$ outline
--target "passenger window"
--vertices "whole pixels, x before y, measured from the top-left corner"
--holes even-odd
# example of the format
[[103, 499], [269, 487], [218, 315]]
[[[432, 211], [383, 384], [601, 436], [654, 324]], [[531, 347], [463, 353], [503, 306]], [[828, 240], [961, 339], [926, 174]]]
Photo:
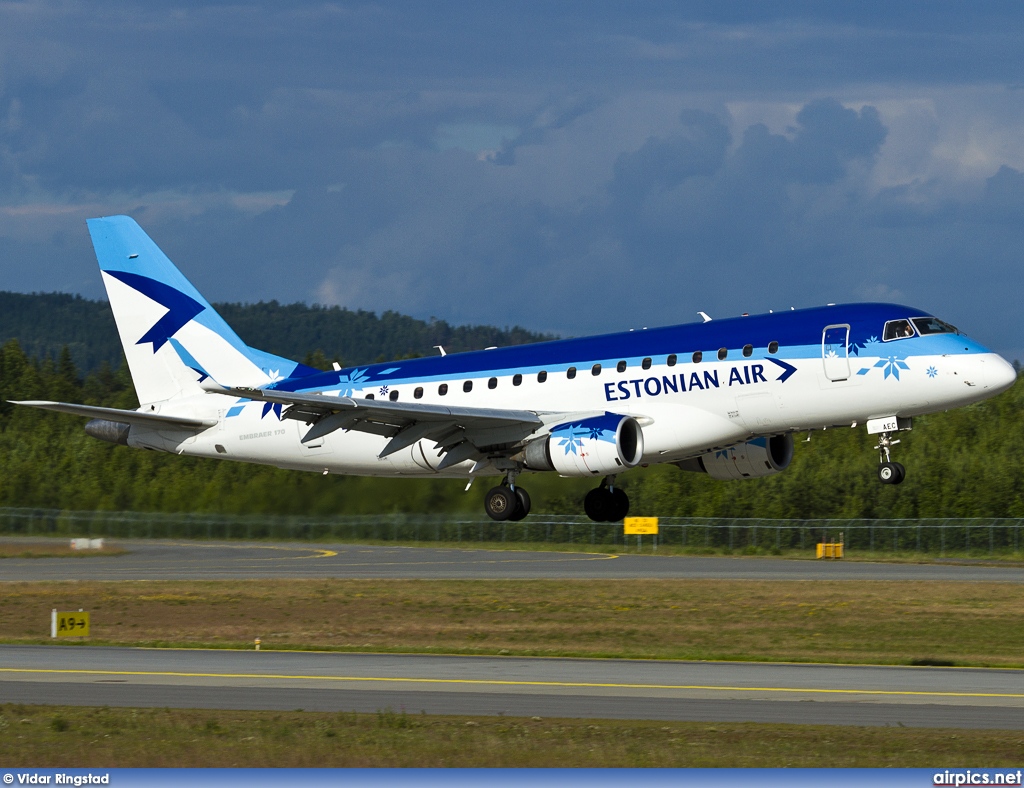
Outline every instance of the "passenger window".
[[724, 347], [718, 350], [718, 360], [726, 360], [728, 353], [728, 349]]
[[642, 369], [647, 370], [651, 368], [652, 364], [652, 359], [648, 357], [642, 360]]
[[414, 391], [414, 398], [419, 399], [423, 397], [424, 391], [422, 387], [417, 387]]
[[887, 321], [884, 326], [883, 335], [883, 341], [888, 341], [912, 337], [915, 336], [915, 331], [909, 320], [905, 319]]
[[777, 341], [771, 341], [768, 346], [768, 354], [774, 354], [778, 352], [779, 345]]
[[469, 393], [473, 389], [473, 383], [470, 379], [464, 382], [463, 387], [464, 392]]
[[399, 391], [397, 390], [392, 390], [389, 395], [390, 402], [391, 401], [397, 401], [399, 397]]
[[443, 383], [438, 386], [438, 393], [441, 397], [448, 393], [448, 384]]
[[493, 377], [488, 380], [488, 389], [496, 389], [498, 381], [496, 377]]
[[702, 362], [702, 351], [695, 351], [692, 355], [692, 363], [696, 364]]
[[742, 355], [745, 357], [749, 357], [752, 355], [753, 347], [751, 344], [746, 344], [742, 350]]
[[677, 354], [670, 354], [666, 360], [667, 366], [672, 367], [676, 366], [677, 360]]
[[592, 370], [592, 375], [596, 376], [600, 375], [602, 367], [600, 363], [593, 365]]
[[947, 323], [934, 317], [926, 317], [924, 318], [914, 318], [912, 321], [917, 330], [922, 336], [934, 334], [953, 333], [959, 333], [958, 329]]
[[574, 379], [576, 375], [577, 369], [574, 367], [568, 367], [566, 374], [568, 379]]
[[616, 368], [619, 373], [625, 372], [627, 368], [627, 362], [621, 359], [618, 363]]
[[521, 385], [523, 378], [522, 374], [517, 373], [513, 376], [512, 380], [513, 386], [517, 386]]
[[537, 379], [538, 383], [542, 383], [546, 381], [547, 377], [547, 372], [542, 370], [537, 373]]
[[375, 399], [375, 395], [372, 393], [370, 393], [365, 396], [365, 399], [370, 400], [371, 400]]

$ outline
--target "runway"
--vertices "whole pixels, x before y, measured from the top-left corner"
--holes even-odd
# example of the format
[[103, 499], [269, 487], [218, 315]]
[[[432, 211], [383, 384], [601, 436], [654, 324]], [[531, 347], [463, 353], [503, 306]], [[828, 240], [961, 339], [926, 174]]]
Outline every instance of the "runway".
[[130, 551], [126, 555], [31, 559], [9, 558], [0, 560], [0, 581], [106, 580], [186, 580], [302, 578], [541, 579], [686, 578], [768, 580], [917, 580], [1024, 583], [1024, 568], [1009, 566], [835, 562], [754, 557], [673, 556], [491, 550], [436, 547], [405, 547], [325, 544], [216, 542], [148, 540], [116, 540], [107, 543]]
[[613, 660], [201, 650], [168, 650], [59, 646], [0, 646], [0, 702], [119, 706], [376, 712], [385, 709], [415, 713], [672, 720], [731, 721], [934, 727], [1024, 729], [1024, 670]]

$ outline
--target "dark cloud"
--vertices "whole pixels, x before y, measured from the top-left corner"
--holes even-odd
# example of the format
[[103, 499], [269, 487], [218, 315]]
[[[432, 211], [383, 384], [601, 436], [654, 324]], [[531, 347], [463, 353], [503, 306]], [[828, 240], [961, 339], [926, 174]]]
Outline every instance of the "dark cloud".
[[711, 175], [721, 169], [731, 137], [728, 129], [720, 119], [708, 113], [696, 110], [685, 110], [680, 117], [681, 129], [668, 138], [650, 137], [639, 150], [622, 154], [615, 163], [613, 180], [609, 187], [610, 192], [624, 207], [642, 202], [650, 192], [673, 189], [691, 177]]
[[[690, 319], [698, 308], [720, 314], [861, 298], [903, 297], [972, 328], [972, 316], [985, 314], [981, 338], [1004, 348], [1024, 348], [1011, 284], [1024, 225], [1024, 163], [1015, 151], [1024, 94], [989, 87], [1024, 82], [1024, 35], [1018, 4], [856, 4], [838, 8], [816, 3], [652, 3], [640, 8], [599, 0], [585, 7], [470, 3], [439, 7], [412, 3], [349, 5], [287, 3], [145, 5], [26, 1], [0, 9], [0, 248], [6, 269], [0, 288], [99, 292], [82, 220], [98, 213], [131, 212], [212, 299], [324, 300], [461, 321], [520, 324], [574, 334]], [[927, 133], [905, 125], [914, 111], [927, 117]], [[962, 287], [963, 271], [970, 271], [975, 288]], [[964, 90], [981, 97], [963, 106]]]
[[875, 108], [867, 105], [858, 112], [844, 107], [834, 99], [819, 99], [806, 104], [796, 116], [797, 125], [791, 138], [772, 133], [761, 123], [747, 129], [737, 158], [741, 166], [751, 174], [770, 179], [808, 184], [834, 182], [844, 175], [849, 164], [858, 159], [867, 159], [877, 154], [887, 134]]

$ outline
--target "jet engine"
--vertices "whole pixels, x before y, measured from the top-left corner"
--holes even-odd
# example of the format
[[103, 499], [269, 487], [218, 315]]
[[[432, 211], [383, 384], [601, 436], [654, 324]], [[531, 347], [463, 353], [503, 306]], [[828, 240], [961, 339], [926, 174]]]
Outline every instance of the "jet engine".
[[127, 446], [130, 429], [130, 425], [118, 422], [102, 419], [91, 419], [85, 426], [85, 432], [90, 436], [97, 439], [108, 442]]
[[791, 433], [764, 438], [759, 438], [724, 450], [709, 452], [703, 455], [675, 463], [683, 470], [706, 473], [713, 478], [723, 480], [754, 478], [768, 476], [785, 470], [791, 462], [793, 455], [793, 438]]
[[551, 429], [548, 436], [530, 442], [515, 459], [521, 460], [528, 469], [542, 471], [556, 471], [562, 476], [580, 477], [615, 474], [635, 467], [643, 456], [644, 443], [642, 429], [634, 418], [610, 413], [604, 415], [563, 423]]

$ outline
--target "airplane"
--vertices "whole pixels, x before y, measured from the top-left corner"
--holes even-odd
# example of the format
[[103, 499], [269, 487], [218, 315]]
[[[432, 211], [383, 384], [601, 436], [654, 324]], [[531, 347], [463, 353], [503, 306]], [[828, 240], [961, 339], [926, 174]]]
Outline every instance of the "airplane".
[[983, 401], [1011, 387], [1017, 374], [1007, 361], [928, 312], [892, 303], [854, 303], [714, 320], [702, 312], [703, 322], [453, 354], [321, 371], [247, 346], [131, 217], [115, 215], [86, 222], [140, 405], [132, 411], [44, 400], [15, 403], [90, 418], [84, 430], [95, 438], [136, 448], [331, 474], [500, 480], [484, 495], [484, 510], [495, 521], [521, 521], [532, 509], [529, 494], [518, 482], [524, 474], [546, 472], [598, 481], [585, 498], [584, 511], [595, 522], [615, 522], [629, 514], [629, 499], [615, 479], [636, 466], [665, 463], [725, 481], [763, 477], [785, 471], [793, 456], [794, 433], [862, 425], [878, 439], [878, 479], [884, 484], [901, 484], [907, 470], [891, 457], [899, 432], [912, 428], [912, 417]]

